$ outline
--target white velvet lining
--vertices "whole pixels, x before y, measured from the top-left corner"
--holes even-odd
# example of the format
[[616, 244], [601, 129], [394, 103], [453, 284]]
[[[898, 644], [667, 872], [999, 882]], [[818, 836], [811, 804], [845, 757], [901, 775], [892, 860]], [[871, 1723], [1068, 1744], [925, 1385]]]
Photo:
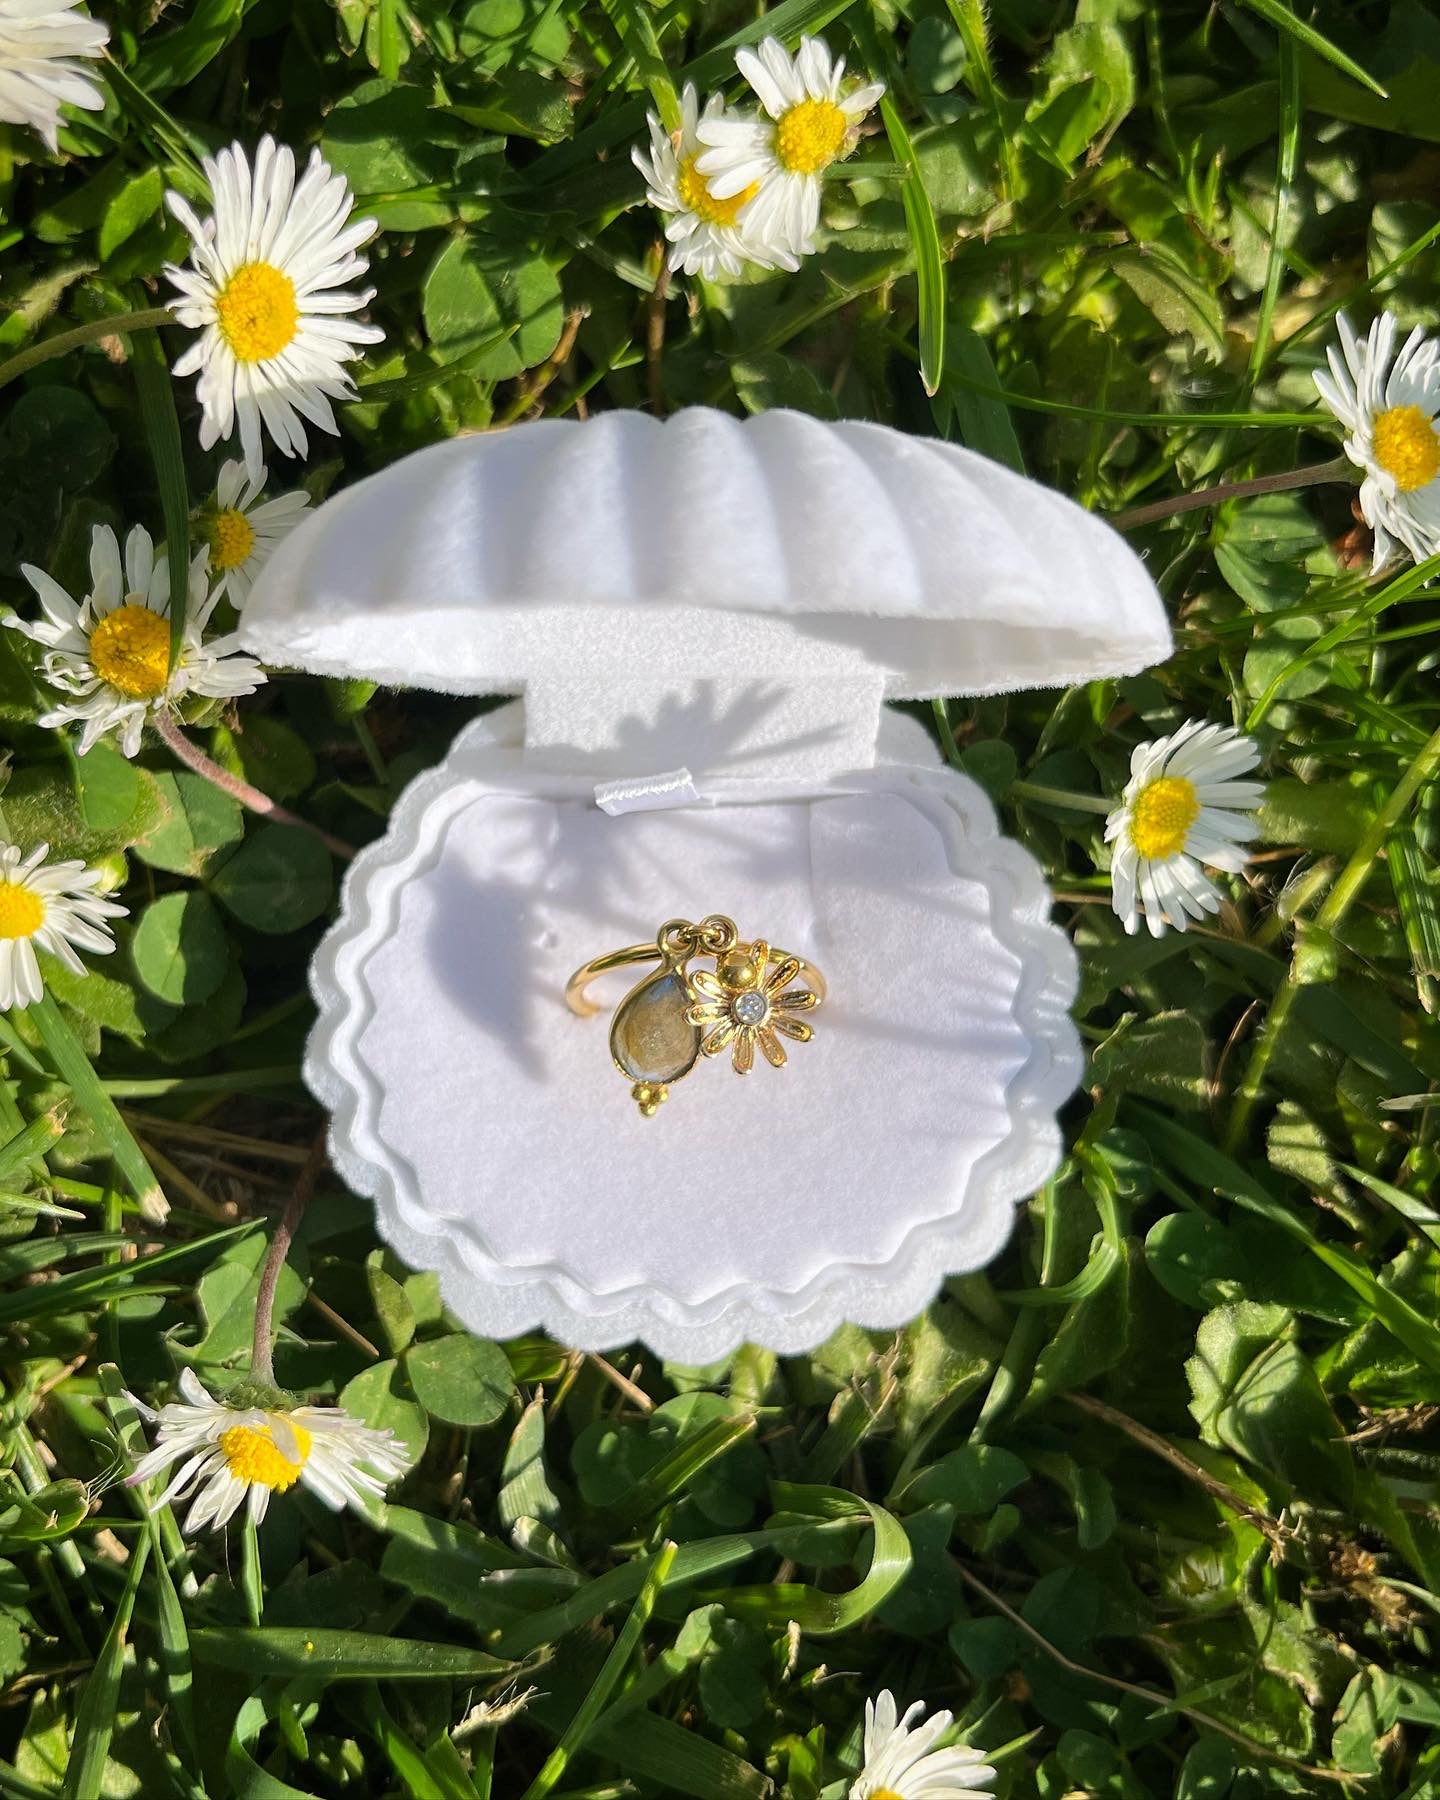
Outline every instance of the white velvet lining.
[[[1076, 981], [1070, 945], [1046, 920], [1049, 896], [1026, 853], [996, 836], [990, 807], [974, 784], [937, 767], [918, 727], [887, 714], [880, 768], [818, 782], [709, 778], [706, 807], [605, 817], [581, 778], [526, 766], [515, 707], [464, 732], [445, 763], [406, 792], [386, 839], [356, 859], [341, 919], [317, 955], [313, 980], [321, 1008], [306, 1075], [332, 1112], [335, 1162], [357, 1190], [375, 1195], [380, 1230], [411, 1262], [439, 1270], [448, 1303], [472, 1329], [500, 1337], [542, 1325], [577, 1347], [600, 1348], [643, 1336], [660, 1355], [695, 1362], [749, 1339], [791, 1352], [814, 1345], [844, 1320], [886, 1326], [914, 1316], [950, 1271], [979, 1266], [1003, 1243], [1015, 1205], [1051, 1173], [1060, 1151], [1053, 1111], [1078, 1078], [1079, 1045], [1066, 1011]], [[736, 1077], [724, 1063], [699, 1067], [650, 1121], [640, 1117], [606, 1051], [606, 1019], [576, 1020], [560, 998], [569, 970], [589, 955], [649, 936], [665, 916], [729, 910], [743, 929], [815, 956], [832, 983], [811, 1044], [794, 1047], [788, 1068]], [[617, 1001], [628, 983], [617, 974], [602, 992]]]

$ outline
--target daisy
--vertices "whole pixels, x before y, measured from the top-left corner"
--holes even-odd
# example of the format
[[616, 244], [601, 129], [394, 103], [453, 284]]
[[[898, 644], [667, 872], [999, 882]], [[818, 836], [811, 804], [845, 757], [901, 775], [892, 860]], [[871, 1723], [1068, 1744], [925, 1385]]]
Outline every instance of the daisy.
[[1440, 408], [1440, 348], [1417, 327], [1396, 352], [1396, 320], [1388, 312], [1373, 322], [1365, 340], [1359, 340], [1344, 313], [1337, 318], [1341, 344], [1328, 350], [1329, 373], [1317, 371], [1313, 378], [1323, 400], [1347, 430], [1344, 451], [1365, 473], [1359, 496], [1362, 514], [1375, 536], [1373, 570], [1378, 570], [1396, 553], [1396, 541], [1418, 562], [1440, 551], [1440, 434], [1435, 421]]
[[[668, 216], [664, 234], [671, 244], [669, 269], [713, 279], [718, 270], [735, 277], [747, 261], [764, 268], [798, 269], [798, 258], [782, 243], [769, 243], [735, 225], [739, 213], [759, 191], [758, 181], [722, 199], [716, 197], [695, 167], [702, 147], [698, 134], [701, 118], [695, 86], [687, 83], [682, 94], [682, 124], [673, 139], [653, 112], [649, 114], [650, 156], [632, 148], [632, 158], [646, 180], [649, 203]], [[708, 123], [726, 118], [724, 98], [719, 92], [709, 98], [702, 118]]]
[[994, 1779], [995, 1771], [976, 1749], [961, 1745], [936, 1750], [931, 1747], [951, 1728], [951, 1712], [939, 1711], [923, 1724], [912, 1724], [926, 1709], [917, 1701], [899, 1718], [892, 1693], [884, 1690], [875, 1701], [866, 1703], [863, 1766], [849, 1793], [849, 1800], [990, 1800], [983, 1790]]
[[874, 82], [844, 90], [844, 58], [833, 58], [823, 39], [803, 38], [793, 59], [776, 38], [767, 38], [757, 50], [737, 50], [736, 64], [757, 95], [769, 118], [701, 118], [695, 132], [705, 149], [694, 166], [717, 200], [749, 193], [736, 221], [746, 236], [763, 243], [785, 245], [796, 255], [811, 254], [818, 225], [822, 171], [855, 147], [859, 123], [885, 92], [884, 83]]
[[814, 1009], [820, 1002], [819, 994], [805, 989], [785, 991], [805, 967], [799, 957], [786, 957], [770, 968], [770, 946], [762, 940], [739, 946], [718, 960], [715, 972], [701, 971], [690, 977], [691, 989], [701, 997], [687, 1012], [689, 1022], [707, 1032], [700, 1046], [704, 1056], [714, 1056], [731, 1047], [733, 1068], [742, 1075], [752, 1069], [757, 1042], [769, 1064], [777, 1068], [785, 1065], [787, 1056], [781, 1037], [804, 1043], [813, 1039], [813, 1027], [792, 1015]]
[[215, 502], [205, 521], [210, 550], [209, 569], [216, 582], [216, 599], [227, 592], [237, 611], [245, 605], [255, 578], [281, 541], [299, 524], [310, 504], [309, 495], [296, 490], [259, 503], [267, 477], [263, 464], [256, 472], [248, 472], [243, 460], [227, 461], [219, 471]]
[[103, 109], [104, 95], [77, 59], [99, 58], [109, 38], [108, 27], [76, 10], [79, 0], [0, 0], [0, 122], [30, 126], [44, 141], [52, 154], [57, 154], [61, 104], [68, 104], [92, 111]]
[[375, 290], [348, 291], [343, 284], [365, 273], [369, 262], [355, 253], [376, 231], [375, 219], [350, 220], [352, 196], [347, 182], [314, 151], [298, 184], [293, 152], [263, 136], [252, 168], [238, 142], [203, 164], [212, 192], [214, 215], [202, 223], [185, 200], [173, 190], [165, 196], [170, 210], [192, 238], [189, 268], [166, 265], [166, 273], [181, 297], [169, 303], [178, 322], [203, 333], [173, 368], [178, 377], [198, 371], [202, 448], [233, 435], [237, 422], [246, 466], [256, 476], [262, 467], [261, 426], [283, 453], [299, 456], [307, 451], [305, 419], [329, 433], [338, 431], [330, 401], [352, 398], [355, 389], [343, 365], [384, 335], [379, 329], [347, 317], [367, 305]]
[[110, 954], [115, 944], [107, 919], [126, 915], [127, 908], [96, 893], [105, 876], [78, 860], [47, 864], [48, 845], [42, 843], [25, 855], [13, 844], [0, 845], [0, 1010], [25, 1007], [42, 998], [43, 986], [36, 955], [37, 950], [48, 952], [76, 975], [86, 972], [74, 946], [99, 954]]
[[204, 629], [218, 600], [218, 591], [207, 594], [208, 549], [200, 550], [190, 565], [187, 615], [177, 666], [170, 670], [169, 571], [163, 545], [158, 552], [144, 527], [133, 527], [126, 540], [123, 565], [115, 531], [98, 525], [92, 533], [89, 595], [78, 603], [50, 576], [33, 565], [22, 565], [22, 573], [40, 598], [44, 618], [30, 623], [11, 615], [4, 622], [47, 649], [40, 668], [47, 683], [69, 697], [38, 720], [43, 727], [58, 727], [81, 722], [80, 755], [113, 730], [127, 758], [139, 751], [144, 724], [159, 708], [172, 707], [187, 695], [224, 699], [251, 692], [266, 679], [257, 662], [238, 653], [233, 633], [205, 641]]
[[283, 1410], [228, 1406], [210, 1394], [188, 1368], [178, 1377], [181, 1400], [165, 1404], [156, 1412], [131, 1395], [127, 1396], [146, 1420], [156, 1426], [156, 1443], [129, 1477], [128, 1486], [143, 1483], [181, 1461], [181, 1465], [151, 1509], [188, 1498], [192, 1501], [183, 1527], [186, 1534], [224, 1526], [244, 1501], [255, 1524], [264, 1518], [272, 1492], [285, 1492], [299, 1482], [336, 1512], [365, 1495], [376, 1497], [409, 1466], [403, 1447], [391, 1431], [367, 1428], [337, 1406], [300, 1406]]
[[1249, 859], [1242, 845], [1259, 834], [1259, 822], [1247, 814], [1260, 805], [1265, 790], [1260, 782], [1236, 779], [1256, 766], [1260, 755], [1253, 741], [1232, 728], [1191, 721], [1175, 733], [1134, 749], [1130, 777], [1120, 806], [1106, 820], [1105, 839], [1112, 844], [1112, 905], [1130, 935], [1136, 933], [1142, 912], [1152, 937], [1163, 936], [1167, 924], [1178, 930], [1219, 910], [1221, 894], [1199, 865], [1237, 874]]

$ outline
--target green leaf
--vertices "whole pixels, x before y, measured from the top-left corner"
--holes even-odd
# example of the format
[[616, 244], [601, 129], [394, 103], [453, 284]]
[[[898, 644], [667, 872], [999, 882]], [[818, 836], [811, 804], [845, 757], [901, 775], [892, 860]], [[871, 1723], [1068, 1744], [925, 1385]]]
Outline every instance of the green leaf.
[[1217, 296], [1178, 259], [1154, 244], [1142, 250], [1119, 251], [1110, 261], [1113, 270], [1170, 335], [1187, 335], [1214, 361], [1219, 362], [1224, 356], [1224, 322]]
[[81, 815], [87, 826], [98, 834], [109, 835], [124, 829], [136, 816], [146, 798], [146, 782], [140, 771], [109, 741], [103, 740], [76, 762], [76, 781]]
[[[195, 1293], [206, 1330], [186, 1353], [189, 1359], [200, 1364], [226, 1364], [239, 1358], [251, 1347], [260, 1269], [267, 1247], [265, 1238], [258, 1232], [227, 1247], [223, 1256], [200, 1276]], [[305, 1300], [306, 1284], [290, 1263], [283, 1264], [277, 1281], [273, 1317], [280, 1324]]]
[[210, 890], [240, 922], [263, 933], [281, 935], [298, 929], [326, 912], [334, 893], [331, 854], [317, 838], [296, 826], [264, 823], [211, 874]]
[[212, 747], [216, 759], [229, 771], [259, 788], [264, 794], [282, 801], [299, 796], [315, 782], [317, 770], [314, 754], [303, 738], [283, 721], [264, 714], [246, 716], [242, 730], [221, 724], [213, 732]]
[[1342, 1431], [1311, 1365], [1290, 1334], [1291, 1315], [1279, 1307], [1243, 1302], [1214, 1310], [1200, 1323], [1195, 1354], [1185, 1365], [1192, 1393], [1191, 1408], [1205, 1441], [1231, 1451], [1280, 1475], [1303, 1493], [1319, 1492], [1349, 1502], [1355, 1476]]
[[17, 488], [32, 495], [40, 485], [77, 493], [91, 486], [109, 467], [118, 443], [103, 415], [83, 392], [68, 386], [46, 383], [23, 392], [12, 401], [0, 432], [0, 475], [7, 495]]
[[142, 983], [158, 998], [172, 1005], [196, 1004], [209, 998], [217, 990], [229, 966], [231, 952], [223, 923], [208, 895], [194, 889], [167, 895], [151, 903], [141, 914], [131, 941], [131, 960]]
[[462, 236], [450, 239], [432, 265], [424, 283], [422, 307], [425, 330], [442, 362], [456, 361], [505, 328], [514, 327], [514, 335], [497, 346], [468, 371], [483, 379], [497, 380], [515, 376], [545, 360], [555, 348], [562, 330], [564, 309], [559, 283], [549, 264], [539, 255], [489, 240]]
[[1373, 821], [1375, 808], [1361, 789], [1336, 781], [1307, 783], [1289, 777], [1268, 782], [1259, 816], [1262, 836], [1266, 842], [1330, 853], [1352, 854]]
[[41, 969], [47, 990], [61, 1003], [89, 1023], [139, 1043], [150, 1033], [162, 1028], [176, 1016], [169, 1006], [144, 994], [138, 994], [131, 985], [92, 968], [79, 976], [52, 957], [41, 954]]
[[158, 96], [172, 88], [186, 85], [207, 68], [239, 33], [247, 6], [247, 0], [192, 0], [178, 29], [158, 36], [147, 33], [140, 72], [146, 92]]
[[[121, 822], [98, 828], [86, 816], [76, 787], [67, 772], [55, 766], [30, 765], [15, 769], [2, 798], [9, 838], [15, 842], [48, 843], [54, 859], [75, 858], [93, 863], [130, 847], [158, 824], [163, 808], [154, 776], [147, 770], [133, 769], [139, 783], [136, 809]], [[118, 782], [112, 785], [102, 772], [93, 802], [100, 815], [112, 817], [120, 788]], [[81, 797], [84, 791], [83, 771], [88, 758], [79, 760]], [[99, 745], [89, 755], [102, 754]]]
[[946, 366], [940, 389], [941, 401], [952, 409], [962, 441], [967, 447], [1025, 474], [1024, 458], [1008, 407], [1003, 400], [977, 392], [977, 388], [992, 393], [1001, 386], [987, 343], [977, 332], [952, 320], [947, 331]]
[[941, 1500], [966, 1517], [989, 1515], [1007, 1495], [1029, 1478], [1029, 1468], [1020, 1458], [1002, 1447], [981, 1444], [964, 1445], [948, 1453], [920, 1473], [905, 1491], [906, 1501], [922, 1506]]
[[496, 1344], [463, 1333], [412, 1345], [404, 1358], [406, 1374], [416, 1397], [432, 1417], [453, 1424], [476, 1428], [494, 1423], [508, 1407], [514, 1394], [514, 1379], [507, 1358]]
[[[198, 876], [204, 873], [218, 852], [241, 840], [244, 833], [244, 814], [236, 801], [204, 778], [185, 772], [159, 774], [154, 779], [165, 812], [157, 824], [135, 846], [136, 854], [149, 866], [182, 875]], [[87, 765], [98, 752], [93, 750], [86, 759]]]
[[115, 252], [145, 224], [158, 215], [162, 206], [165, 184], [163, 172], [156, 166], [132, 174], [123, 184], [105, 211], [99, 227], [97, 249], [102, 262], [108, 262]]
[[472, 1680], [504, 1672], [513, 1665], [479, 1651], [452, 1645], [348, 1631], [275, 1628], [208, 1627], [191, 1631], [191, 1644], [197, 1660], [254, 1677], [304, 1678], [331, 1681], [383, 1679], [389, 1681]]
[[426, 1413], [409, 1392], [397, 1361], [387, 1360], [375, 1364], [352, 1379], [341, 1392], [338, 1404], [363, 1423], [375, 1429], [392, 1431], [404, 1449], [411, 1466], [421, 1458], [428, 1441], [429, 1427]]
[[1092, 1080], [1100, 1087], [1166, 1101], [1179, 1110], [1201, 1111], [1210, 1103], [1207, 1039], [1198, 1021], [1189, 1013], [1167, 1012], [1137, 1021], [1132, 1018], [1123, 1022], [1093, 1053]]

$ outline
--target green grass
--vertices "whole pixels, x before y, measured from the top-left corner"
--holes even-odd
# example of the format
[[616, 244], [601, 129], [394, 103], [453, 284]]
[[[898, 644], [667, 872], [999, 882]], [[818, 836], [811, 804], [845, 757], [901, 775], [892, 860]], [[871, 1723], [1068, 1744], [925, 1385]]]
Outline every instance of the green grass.
[[[246, 814], [150, 740], [136, 765], [40, 731], [33, 663], [0, 631], [0, 735], [12, 759], [0, 805], [11, 837], [113, 865], [131, 912], [118, 953], [81, 980], [51, 966], [52, 1008], [0, 1022], [0, 1795], [203, 1800], [616, 1800], [632, 1795], [839, 1800], [858, 1766], [862, 1700], [882, 1687], [947, 1708], [997, 1765], [999, 1796], [1231, 1799], [1346, 1792], [1414, 1800], [1440, 1792], [1440, 1148], [1437, 614], [1427, 567], [1370, 580], [1345, 480], [1182, 512], [1131, 529], [1177, 624], [1173, 661], [1138, 679], [917, 709], [1044, 866], [1081, 959], [1086, 1082], [1063, 1114], [1068, 1154], [999, 1257], [901, 1333], [843, 1332], [810, 1358], [745, 1350], [717, 1369], [662, 1367], [638, 1347], [601, 1362], [535, 1337], [475, 1353], [460, 1381], [435, 1285], [378, 1246], [364, 1204], [322, 1183], [277, 1290], [278, 1379], [399, 1430], [418, 1462], [370, 1519], [278, 1496], [260, 1533], [189, 1543], [115, 1479], [144, 1436], [123, 1389], [158, 1400], [182, 1357], [213, 1383], [245, 1367], [260, 1259], [321, 1121], [299, 1081], [307, 960], [333, 911], [339, 865], [316, 839]], [[78, 583], [93, 523], [170, 528], [213, 487], [189, 386], [164, 377], [185, 335], [157, 325], [160, 265], [185, 247], [159, 202], [164, 184], [203, 199], [198, 158], [233, 136], [319, 143], [382, 223], [371, 266], [386, 340], [304, 474], [316, 497], [454, 431], [631, 406], [793, 407], [962, 440], [1111, 515], [1334, 458], [1339, 442], [1310, 385], [1339, 309], [1440, 326], [1435, 110], [1440, 24], [1419, 4], [792, 0], [774, 9], [565, 0], [203, 0], [162, 10], [100, 0], [115, 54], [105, 113], [69, 116], [58, 164], [16, 129], [0, 142], [0, 601], [30, 610], [21, 560]], [[892, 90], [843, 179], [826, 184], [826, 244], [800, 271], [725, 288], [677, 280], [653, 306], [658, 231], [627, 155], [649, 105], [729, 78], [732, 47], [815, 28]], [[1057, 806], [1053, 793], [1117, 794], [1134, 744], [1194, 716], [1252, 730], [1270, 783], [1260, 855], [1210, 929], [1128, 940], [1109, 909], [1099, 814]], [[471, 708], [428, 696], [287, 677], [190, 732], [220, 764], [341, 841], [373, 839], [404, 782], [436, 762]]]

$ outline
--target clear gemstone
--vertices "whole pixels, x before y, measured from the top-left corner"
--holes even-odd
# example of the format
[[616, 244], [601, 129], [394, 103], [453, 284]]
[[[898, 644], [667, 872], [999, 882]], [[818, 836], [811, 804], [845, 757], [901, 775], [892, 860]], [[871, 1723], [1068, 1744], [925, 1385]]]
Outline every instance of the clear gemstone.
[[745, 1026], [757, 1026], [763, 1022], [769, 1010], [767, 999], [763, 994], [751, 991], [737, 996], [732, 1003], [732, 1014], [738, 1023]]
[[662, 1085], [682, 1077], [694, 1064], [699, 1052], [700, 1032], [685, 1016], [692, 1002], [681, 975], [672, 971], [645, 980], [621, 1004], [612, 1023], [610, 1042], [614, 1061], [634, 1081]]

